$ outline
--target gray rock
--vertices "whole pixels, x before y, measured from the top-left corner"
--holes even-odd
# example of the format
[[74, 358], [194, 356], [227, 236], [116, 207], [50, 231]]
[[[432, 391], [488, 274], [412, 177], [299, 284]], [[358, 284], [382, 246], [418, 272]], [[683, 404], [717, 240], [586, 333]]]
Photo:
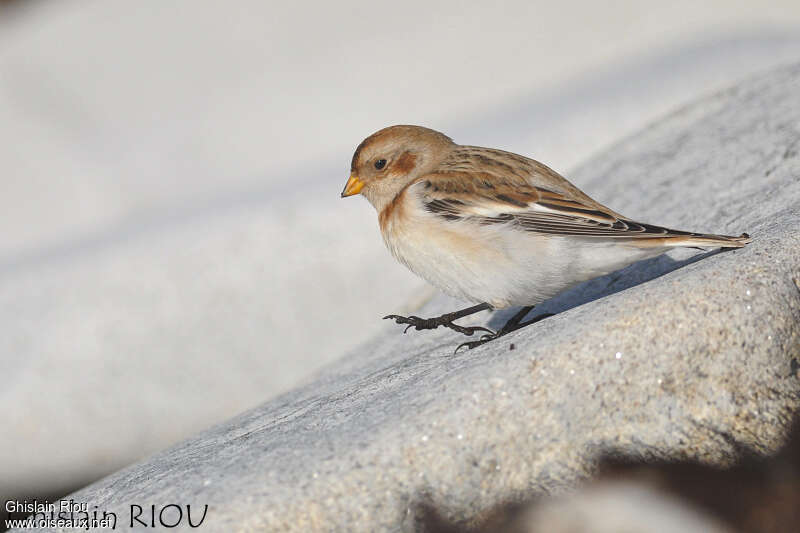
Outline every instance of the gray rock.
[[[752, 80], [690, 106], [606, 151], [570, 177], [588, 193], [634, 219], [695, 231], [736, 234], [747, 230], [755, 242], [734, 252], [673, 255], [647, 261], [573, 289], [542, 306], [559, 314], [474, 350], [452, 353], [461, 338], [449, 331], [401, 334], [395, 324], [320, 374], [311, 383], [98, 482], [71, 496], [94, 509], [118, 512], [118, 527], [129, 525], [129, 505], [191, 504], [194, 510], [208, 503], [204, 528], [215, 531], [389, 531], [414, 529], [414, 504], [426, 500], [451, 519], [465, 520], [505, 501], [566, 491], [592, 473], [594, 457], [603, 450], [614, 449], [645, 458], [695, 458], [711, 464], [729, 464], [742, 446], [764, 454], [778, 449], [800, 397], [800, 385], [793, 362], [800, 354], [800, 65]], [[452, 308], [456, 303], [439, 297], [418, 312], [425, 316]], [[484, 323], [498, 324], [501, 317], [484, 314]]]

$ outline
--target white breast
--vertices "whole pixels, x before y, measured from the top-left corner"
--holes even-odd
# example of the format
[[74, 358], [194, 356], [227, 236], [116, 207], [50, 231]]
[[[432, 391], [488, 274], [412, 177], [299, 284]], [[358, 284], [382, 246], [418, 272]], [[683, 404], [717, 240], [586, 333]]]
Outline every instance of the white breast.
[[526, 235], [496, 225], [487, 226], [448, 220], [425, 211], [412, 197], [396, 207], [382, 219], [381, 230], [386, 245], [395, 258], [421, 277], [455, 298], [477, 303], [486, 302], [496, 308], [518, 305], [533, 305], [555, 294], [553, 285], [547, 285], [552, 279], [551, 251], [553, 242], [532, 234]]
[[499, 224], [483, 225], [461, 221], [451, 221], [426, 211], [412, 195], [394, 208], [380, 223], [384, 242], [395, 258], [421, 277], [448, 294], [460, 299], [477, 303], [486, 302], [496, 308], [535, 305], [580, 282], [611, 272], [648, 256], [656, 255], [663, 250], [645, 250], [628, 247], [616, 241], [584, 239], [545, 235], [513, 229]]

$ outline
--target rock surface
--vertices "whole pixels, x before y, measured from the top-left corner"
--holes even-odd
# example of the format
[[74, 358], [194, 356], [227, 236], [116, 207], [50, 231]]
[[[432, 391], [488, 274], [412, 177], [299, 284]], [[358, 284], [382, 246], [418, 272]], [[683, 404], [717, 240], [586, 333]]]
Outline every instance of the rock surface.
[[[117, 512], [125, 527], [130, 504], [210, 505], [204, 526], [213, 530], [328, 531], [412, 530], [414, 504], [426, 500], [451, 519], [466, 520], [504, 501], [564, 491], [591, 474], [596, 454], [614, 448], [639, 457], [694, 458], [713, 464], [729, 464], [742, 446], [765, 454], [779, 448], [800, 394], [794, 359], [800, 359], [800, 105], [800, 66], [789, 67], [752, 80], [690, 106], [602, 154], [569, 177], [587, 192], [631, 218], [682, 229], [728, 234], [751, 233], [753, 244], [734, 252], [662, 256], [573, 289], [541, 307], [559, 314], [474, 350], [452, 354], [459, 337], [450, 331], [401, 334], [398, 325], [387, 325], [383, 333], [320, 373], [313, 382], [94, 484], [71, 496], [101, 510]], [[457, 304], [440, 297], [417, 313], [430, 316]], [[484, 321], [494, 326], [502, 317], [484, 315]]]

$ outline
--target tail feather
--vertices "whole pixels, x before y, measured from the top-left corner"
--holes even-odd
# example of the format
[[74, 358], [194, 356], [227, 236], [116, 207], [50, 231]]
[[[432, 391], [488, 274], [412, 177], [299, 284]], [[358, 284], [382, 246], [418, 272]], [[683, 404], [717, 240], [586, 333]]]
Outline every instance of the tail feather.
[[753, 241], [747, 233], [743, 233], [739, 236], [730, 236], [724, 235], [692, 233], [672, 230], [667, 230], [667, 233], [660, 237], [646, 238], [636, 244], [647, 246], [662, 247], [678, 247], [723, 248], [740, 248]]
[[[747, 233], [743, 233], [739, 236], [730, 236], [710, 234], [702, 234], [685, 238], [690, 246], [711, 247], [734, 248], [740, 248], [753, 241]], [[678, 242], [676, 246], [685, 246], [688, 244]]]

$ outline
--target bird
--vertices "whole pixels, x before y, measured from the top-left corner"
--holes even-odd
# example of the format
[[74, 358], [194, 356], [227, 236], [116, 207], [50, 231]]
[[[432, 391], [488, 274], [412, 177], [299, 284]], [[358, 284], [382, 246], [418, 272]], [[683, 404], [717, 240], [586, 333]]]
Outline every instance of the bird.
[[[456, 144], [449, 136], [432, 129], [413, 125], [392, 125], [371, 134], [358, 145], [351, 159], [351, 172], [340, 197], [363, 195], [376, 210], [383, 242], [396, 260], [445, 293], [475, 305], [433, 318], [393, 315], [383, 317], [420, 331], [445, 327], [465, 335], [483, 332], [479, 340], [459, 344], [471, 349], [533, 322], [522, 322], [534, 306], [579, 283], [609, 273], [677, 247], [712, 248], [740, 248], [751, 241], [749, 235], [729, 236], [675, 230], [631, 220], [594, 200], [554, 170], [533, 159], [503, 150]], [[522, 308], [498, 330], [457, 325], [456, 320], [483, 310], [495, 310], [518, 306]]]

